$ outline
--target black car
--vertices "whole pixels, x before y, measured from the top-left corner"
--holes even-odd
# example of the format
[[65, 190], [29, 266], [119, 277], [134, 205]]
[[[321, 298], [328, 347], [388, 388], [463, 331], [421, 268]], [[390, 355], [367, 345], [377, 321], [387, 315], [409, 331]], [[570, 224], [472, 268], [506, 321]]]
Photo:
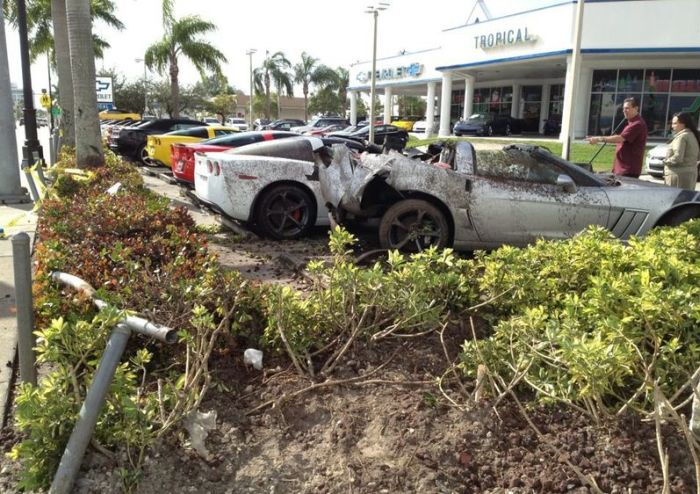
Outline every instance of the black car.
[[137, 126], [123, 128], [119, 131], [119, 135], [110, 142], [110, 148], [116, 153], [134, 160], [143, 164], [146, 164], [148, 156], [146, 149], [147, 136], [159, 134], [164, 134], [172, 131], [205, 125], [202, 121], [181, 118], [179, 119], [159, 119], [148, 121]]
[[561, 115], [556, 114], [554, 115], [550, 115], [549, 118], [544, 121], [543, 132], [546, 136], [552, 135], [557, 136], [561, 133]]
[[[396, 126], [387, 124], [383, 124], [374, 126], [374, 144], [381, 145], [393, 149], [400, 150], [404, 148], [409, 139], [408, 132]], [[352, 132], [341, 131], [328, 134], [327, 137], [342, 137], [350, 139], [365, 141], [369, 141], [369, 126], [366, 126]]]
[[523, 125], [523, 121], [504, 114], [493, 114], [489, 115], [479, 114], [474, 114], [466, 120], [461, 120], [454, 125], [453, 132], [454, 136], [471, 135], [489, 136], [499, 134], [507, 136], [514, 133], [518, 134], [522, 132]]
[[303, 126], [306, 124], [303, 120], [295, 119], [278, 119], [268, 124], [263, 126], [261, 130], [272, 130], [289, 131], [292, 127]]

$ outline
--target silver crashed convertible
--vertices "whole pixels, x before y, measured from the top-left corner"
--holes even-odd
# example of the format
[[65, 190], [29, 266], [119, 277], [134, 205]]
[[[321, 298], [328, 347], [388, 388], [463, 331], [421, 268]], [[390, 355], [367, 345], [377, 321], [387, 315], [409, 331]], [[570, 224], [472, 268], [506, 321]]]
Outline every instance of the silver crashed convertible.
[[617, 176], [595, 174], [564, 160], [537, 146], [509, 145], [497, 151], [475, 151], [470, 143], [462, 141], [431, 146], [426, 154], [412, 158], [393, 152], [385, 155], [363, 155], [359, 160], [341, 147], [335, 146], [331, 165], [319, 167], [321, 191], [328, 208], [340, 224], [347, 215], [359, 218], [379, 218], [379, 242], [383, 248], [417, 251], [432, 245], [467, 250], [495, 248], [503, 244], [524, 245], [539, 239], [563, 239], [573, 236], [589, 225], [601, 225], [623, 240], [632, 235], [641, 235], [658, 225], [675, 225], [692, 218], [700, 217], [700, 193]]

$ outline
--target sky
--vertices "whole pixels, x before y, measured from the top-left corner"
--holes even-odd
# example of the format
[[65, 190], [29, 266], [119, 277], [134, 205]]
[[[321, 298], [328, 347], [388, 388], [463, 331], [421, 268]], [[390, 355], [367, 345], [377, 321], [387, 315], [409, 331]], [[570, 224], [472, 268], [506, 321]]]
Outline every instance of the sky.
[[[304, 51], [330, 67], [348, 67], [355, 62], [370, 60], [372, 56], [373, 16], [364, 12], [374, 0], [262, 0], [241, 2], [234, 0], [175, 0], [175, 16], [197, 15], [215, 24], [218, 28], [206, 39], [226, 55], [228, 61], [223, 67], [224, 74], [235, 88], [249, 93], [249, 59], [245, 51], [256, 48], [253, 60], [254, 69], [261, 63], [268, 49], [271, 53], [281, 50], [294, 65]], [[439, 31], [464, 24], [474, 4], [475, 0], [381, 0], [391, 5], [378, 16], [377, 57], [396, 55], [402, 50], [413, 51], [436, 47]], [[111, 46], [105, 53], [104, 59], [95, 61], [97, 70], [114, 68], [132, 81], [142, 78], [144, 71], [143, 63], [134, 60], [143, 57], [145, 49], [162, 37], [161, 0], [115, 0], [117, 7], [116, 16], [125, 24], [125, 30], [118, 31], [97, 23], [93, 27]], [[567, 0], [484, 0], [493, 17], [559, 3]], [[6, 33], [11, 82], [21, 87], [21, 71], [18, 32], [6, 24]], [[48, 87], [47, 57], [41, 57], [32, 67], [32, 89], [35, 94]], [[193, 84], [200, 78], [189, 62], [180, 62], [181, 84]], [[152, 80], [166, 77], [149, 71], [148, 78]], [[295, 87], [295, 95], [301, 96], [301, 90]]]

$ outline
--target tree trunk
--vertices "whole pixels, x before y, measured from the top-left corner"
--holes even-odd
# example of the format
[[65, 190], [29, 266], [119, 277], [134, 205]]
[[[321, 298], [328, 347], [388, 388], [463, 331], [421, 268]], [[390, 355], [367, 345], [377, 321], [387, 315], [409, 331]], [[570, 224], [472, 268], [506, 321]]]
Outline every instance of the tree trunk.
[[73, 86], [74, 90], [74, 112], [77, 166], [82, 168], [102, 166], [104, 161], [97, 107], [96, 86], [96, 78], [92, 37], [92, 28], [90, 4], [90, 0], [66, 0], [67, 25]]
[[264, 79], [266, 99], [266, 103], [265, 116], [266, 119], [270, 119], [271, 108], [270, 87], [270, 78], [268, 74], [266, 72]]
[[179, 77], [179, 69], [176, 56], [171, 55], [170, 66], [171, 92], [171, 103], [173, 108], [172, 113], [172, 118], [179, 118], [180, 110], [180, 105], [179, 82], [178, 75]]
[[72, 79], [66, 13], [66, 5], [65, 0], [51, 0], [51, 8], [53, 25], [55, 57], [58, 76], [59, 102], [61, 110], [60, 127], [62, 131], [62, 140], [64, 145], [75, 148], [75, 131], [73, 114], [74, 106], [73, 84]]

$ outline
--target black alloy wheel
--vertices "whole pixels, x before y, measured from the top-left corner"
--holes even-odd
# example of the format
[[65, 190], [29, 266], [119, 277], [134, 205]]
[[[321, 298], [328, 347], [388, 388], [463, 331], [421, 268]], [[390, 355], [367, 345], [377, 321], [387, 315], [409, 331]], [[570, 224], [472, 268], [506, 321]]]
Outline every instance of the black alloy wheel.
[[139, 146], [139, 147], [136, 154], [137, 161], [141, 164], [147, 166], [151, 164], [150, 158], [147, 151], [146, 147], [146, 143]]
[[408, 199], [396, 203], [387, 210], [380, 221], [379, 230], [379, 242], [382, 248], [410, 252], [420, 252], [432, 246], [439, 248], [447, 247], [449, 240], [449, 226], [444, 214], [436, 207], [425, 200], [415, 199]]
[[267, 191], [261, 199], [256, 216], [256, 222], [263, 235], [278, 240], [295, 239], [306, 235], [315, 223], [316, 213], [316, 207], [314, 199], [301, 187], [293, 185], [278, 185]]

